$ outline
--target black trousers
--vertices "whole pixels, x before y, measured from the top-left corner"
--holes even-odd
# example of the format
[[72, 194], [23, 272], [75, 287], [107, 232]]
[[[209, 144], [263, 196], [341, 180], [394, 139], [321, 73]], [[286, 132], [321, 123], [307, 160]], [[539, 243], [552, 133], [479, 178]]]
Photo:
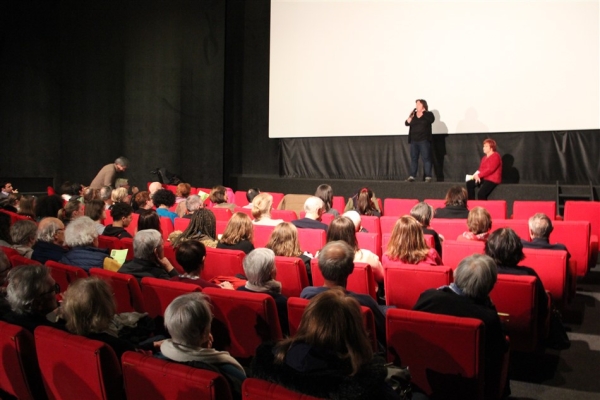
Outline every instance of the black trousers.
[[480, 200], [486, 200], [490, 194], [497, 185], [497, 184], [482, 178], [480, 184], [476, 184], [475, 180], [471, 180], [466, 183], [466, 186], [468, 194], [468, 200], [476, 200], [475, 193], [475, 187], [479, 186], [478, 196], [477, 199]]

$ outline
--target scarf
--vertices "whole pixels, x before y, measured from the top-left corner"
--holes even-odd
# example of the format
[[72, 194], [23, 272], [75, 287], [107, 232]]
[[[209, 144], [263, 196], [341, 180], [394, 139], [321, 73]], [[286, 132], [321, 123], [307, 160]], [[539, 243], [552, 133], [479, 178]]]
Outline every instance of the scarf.
[[213, 365], [218, 364], [231, 364], [242, 372], [245, 373], [243, 368], [236, 359], [231, 356], [227, 351], [218, 351], [212, 348], [207, 348], [183, 345], [175, 342], [171, 339], [168, 339], [163, 341], [160, 347], [161, 353], [166, 357], [174, 361], [183, 362], [198, 361]]
[[247, 280], [245, 287], [249, 290], [254, 292], [265, 293], [281, 294], [281, 289], [282, 287], [281, 282], [272, 279], [261, 285], [256, 285]]

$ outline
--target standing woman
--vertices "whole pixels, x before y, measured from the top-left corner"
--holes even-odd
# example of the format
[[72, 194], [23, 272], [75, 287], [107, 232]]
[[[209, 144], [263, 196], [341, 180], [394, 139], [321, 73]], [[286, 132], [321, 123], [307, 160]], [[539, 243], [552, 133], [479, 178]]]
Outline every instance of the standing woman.
[[416, 102], [416, 107], [411, 113], [405, 122], [405, 125], [410, 127], [408, 136], [408, 140], [410, 145], [411, 165], [410, 175], [406, 181], [413, 182], [418, 171], [418, 163], [419, 155], [421, 155], [424, 167], [425, 182], [431, 182], [432, 178], [432, 158], [431, 160], [432, 125], [435, 119], [434, 114], [428, 111], [428, 105], [426, 101], [419, 98]]
[[497, 146], [495, 141], [491, 139], [487, 139], [483, 141], [483, 151], [485, 155], [483, 156], [478, 170], [473, 175], [473, 179], [466, 182], [466, 185], [468, 193], [468, 199], [475, 199], [475, 186], [479, 186], [478, 199], [481, 200], [486, 200], [496, 186], [501, 183], [502, 177], [502, 161], [501, 157], [496, 151]]

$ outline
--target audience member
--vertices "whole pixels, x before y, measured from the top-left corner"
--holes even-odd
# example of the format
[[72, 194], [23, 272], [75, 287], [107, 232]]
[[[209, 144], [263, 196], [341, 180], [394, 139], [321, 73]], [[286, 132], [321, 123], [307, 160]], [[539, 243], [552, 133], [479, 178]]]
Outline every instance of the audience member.
[[298, 257], [304, 262], [310, 282], [312, 282], [311, 275], [311, 270], [310, 263], [313, 257], [310, 253], [302, 252], [298, 238], [297, 228], [292, 224], [288, 222], [282, 222], [276, 226], [272, 232], [268, 242], [264, 247], [272, 250], [276, 256], [291, 257]]
[[196, 240], [202, 243], [207, 247], [216, 248], [218, 242], [216, 239], [216, 218], [213, 212], [209, 209], [205, 208], [201, 208], [194, 213], [189, 225], [183, 232], [172, 241], [173, 247], [177, 247], [181, 243], [187, 240]]
[[103, 186], [99, 191], [99, 199], [103, 201], [105, 205], [104, 207], [105, 209], [109, 209], [112, 207], [113, 203], [111, 196], [112, 196], [112, 190], [113, 190], [111, 186]]
[[282, 219], [271, 219], [271, 213], [273, 198], [272, 194], [266, 193], [261, 193], [255, 196], [252, 201], [252, 214], [254, 218], [252, 222], [256, 225], [260, 225], [275, 226], [282, 222]]
[[131, 224], [132, 220], [133, 209], [130, 205], [126, 203], [121, 202], [119, 203], [115, 203], [111, 211], [111, 215], [113, 219], [113, 223], [105, 227], [105, 228], [102, 234], [105, 236], [117, 237], [118, 239], [127, 238], [132, 238], [132, 235], [125, 229]]
[[71, 199], [75, 200], [79, 200], [82, 195], [83, 189], [81, 183], [66, 181], [60, 186], [59, 190], [62, 199], [66, 202], [70, 201]]
[[253, 201], [256, 196], [261, 193], [260, 189], [256, 188], [251, 188], [247, 190], [246, 194], [246, 198], [248, 202], [249, 203], [242, 208], [252, 208], [253, 206]]
[[59, 195], [54, 194], [54, 195], [43, 196], [39, 198], [36, 204], [35, 210], [35, 214], [39, 220], [46, 217], [58, 217], [60, 211], [63, 207], [63, 202]]
[[220, 208], [227, 208], [233, 213], [235, 210], [235, 204], [230, 203], [227, 194], [227, 189], [223, 186], [218, 185], [218, 186], [213, 187], [209, 196], [209, 200], [213, 203], [213, 207]]
[[2, 209], [10, 212], [17, 213], [18, 211], [20, 195], [18, 194], [9, 194], [7, 198], [0, 199], [0, 209]]
[[148, 189], [151, 199], [155, 193], [159, 190], [163, 189], [163, 187], [161, 183], [159, 182], [153, 182], [149, 184]]
[[18, 220], [10, 228], [10, 234], [13, 244], [12, 248], [18, 252], [22, 256], [31, 259], [33, 253], [33, 249], [32, 247], [36, 241], [37, 231], [37, 224], [30, 220]]
[[85, 204], [84, 215], [88, 217], [94, 221], [98, 235], [103, 235], [105, 228], [104, 224], [102, 223], [106, 218], [106, 214], [104, 201], [99, 200], [93, 200]]
[[344, 211], [355, 210], [361, 215], [374, 216], [381, 216], [381, 212], [379, 208], [378, 202], [372, 190], [366, 187], [362, 187], [353, 197], [349, 198]]
[[343, 213], [343, 216], [349, 218], [353, 223], [355, 227], [355, 231], [358, 232], [363, 232], [368, 233], [368, 230], [363, 227], [362, 224], [362, 219], [360, 215], [357, 211], [353, 210], [350, 210]]
[[175, 195], [169, 190], [165, 189], [161, 189], [154, 193], [152, 198], [153, 204], [157, 207], [156, 212], [161, 217], [169, 217], [174, 225], [176, 216], [178, 215], [174, 212], [169, 210], [175, 203]]
[[118, 272], [132, 275], [140, 281], [144, 277], [150, 277], [169, 280], [170, 278], [179, 275], [170, 262], [164, 255], [164, 248], [162, 236], [159, 231], [151, 229], [146, 229], [136, 234], [133, 241], [134, 253], [134, 259], [123, 264]]
[[222, 236], [217, 245], [219, 249], [239, 250], [243, 251], [247, 254], [254, 250], [253, 239], [253, 225], [249, 216], [241, 212], [235, 212], [229, 221]]
[[96, 189], [100, 189], [104, 186], [108, 186], [115, 187], [115, 182], [117, 177], [120, 173], [125, 172], [129, 165], [129, 160], [122, 156], [117, 158], [114, 162], [106, 165], [99, 171], [95, 178], [91, 181], [90, 187]]
[[324, 206], [323, 201], [319, 198], [315, 196], [311, 196], [305, 201], [304, 205], [305, 217], [303, 218], [292, 221], [292, 222], [297, 228], [310, 229], [321, 229], [327, 232], [328, 226], [321, 222], [321, 217], [324, 211]]
[[22, 195], [20, 201], [19, 200], [18, 214], [26, 217], [34, 221], [36, 220], [35, 210], [36, 204], [36, 197], [31, 195]]
[[[115, 203], [123, 202], [129, 204], [131, 203], [131, 196], [129, 193], [128, 189], [124, 187], [118, 187], [120, 188], [113, 189], [111, 193], [111, 200], [114, 206]], [[112, 205], [110, 208], [112, 209]]]
[[332, 208], [333, 204], [333, 191], [330, 185], [326, 184], [321, 184], [316, 188], [315, 196], [319, 198], [323, 201], [324, 205], [324, 213], [331, 214], [335, 216], [339, 216], [339, 212], [336, 209]]
[[179, 183], [177, 186], [175, 203], [177, 206], [175, 212], [178, 216], [184, 215], [187, 209], [185, 204], [186, 200], [191, 194], [191, 185], [188, 183]]
[[491, 216], [485, 208], [481, 207], [474, 207], [469, 213], [467, 221], [467, 226], [469, 230], [464, 232], [456, 238], [458, 240], [487, 241], [492, 227], [492, 221]]
[[461, 186], [453, 186], [448, 191], [445, 198], [445, 207], [436, 209], [434, 218], [459, 219], [464, 219], [468, 218], [469, 211], [467, 207], [468, 194], [466, 189]]
[[442, 247], [441, 243], [445, 238], [441, 235], [440, 235], [434, 230], [430, 228], [430, 222], [433, 217], [434, 213], [433, 207], [425, 202], [418, 203], [411, 209], [410, 214], [413, 217], [419, 222], [422, 228], [423, 234], [427, 234], [433, 236], [436, 250], [441, 257], [442, 254]]
[[148, 191], [139, 191], [134, 197], [133, 203], [135, 206], [135, 213], [140, 214], [144, 210], [151, 210], [155, 207]]
[[3, 180], [4, 181], [0, 181], [1, 188], [0, 189], [0, 199], [9, 197], [9, 195], [14, 193], [18, 193], [18, 190], [14, 189], [11, 182]]
[[384, 257], [392, 261], [399, 261], [406, 264], [423, 265], [442, 265], [442, 261], [436, 250], [428, 247], [425, 241], [421, 224], [412, 216], [406, 215], [398, 219], [393, 229]]
[[550, 244], [549, 237], [553, 230], [552, 222], [549, 217], [542, 213], [538, 213], [529, 218], [529, 233], [531, 241], [522, 240], [523, 247], [526, 248], [542, 249], [557, 250], [563, 250], [568, 251], [565, 245], [560, 243]]
[[190, 195], [183, 204], [184, 204], [183, 210], [179, 210], [177, 213], [179, 217], [184, 218], [191, 219], [193, 215], [198, 209], [203, 207], [203, 203], [199, 195]]
[[201, 273], [204, 267], [204, 262], [206, 254], [205, 246], [200, 242], [191, 240], [193, 241], [184, 241], [176, 248], [176, 259], [179, 264], [184, 269], [184, 273], [171, 278], [172, 281], [178, 281], [188, 283], [195, 284], [203, 288], [208, 287], [222, 288], [229, 289], [234, 289], [230, 282], [224, 282], [219, 285], [205, 280], [201, 277]]
[[77, 200], [69, 200], [62, 209], [60, 209], [57, 215], [59, 219], [63, 222], [65, 226], [68, 226], [72, 221], [76, 219], [84, 216], [84, 212], [82, 203]]
[[83, 188], [82, 197], [83, 195], [83, 202], [85, 203], [89, 202], [93, 200], [102, 200], [100, 197], [100, 189], [96, 189], [90, 188], [89, 186]]
[[162, 233], [159, 216], [155, 210], [149, 209], [151, 210], [143, 210], [140, 214], [138, 221], [137, 232], [149, 229], [153, 229], [158, 231]]
[[33, 246], [33, 250], [32, 259], [41, 263], [44, 264], [49, 260], [59, 262], [67, 252], [67, 250], [64, 246], [65, 238], [65, 228], [63, 223], [58, 218], [52, 217], [47, 217], [41, 220], [37, 228], [37, 240]]

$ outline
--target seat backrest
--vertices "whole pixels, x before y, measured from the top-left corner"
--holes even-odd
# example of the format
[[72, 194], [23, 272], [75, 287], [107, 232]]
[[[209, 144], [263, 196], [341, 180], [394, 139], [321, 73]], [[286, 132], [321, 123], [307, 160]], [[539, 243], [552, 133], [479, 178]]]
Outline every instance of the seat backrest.
[[141, 282], [141, 288], [145, 309], [151, 318], [158, 316], [164, 316], [164, 313], [169, 304], [177, 297], [184, 294], [195, 292], [201, 292], [201, 287], [198, 285], [182, 282], [171, 281], [163, 279], [144, 277]]
[[142, 294], [138, 282], [134, 276], [130, 275], [97, 268], [90, 269], [90, 276], [96, 276], [108, 282], [112, 287], [117, 305], [117, 313], [130, 312], [136, 311], [141, 312], [145, 311]]
[[111, 249], [121, 249], [122, 245], [120, 241], [117, 237], [113, 237], [109, 236], [99, 235], [98, 238], [98, 248], [99, 248], [109, 249], [109, 253]]
[[253, 242], [255, 248], [264, 247], [266, 246], [274, 229], [274, 226], [260, 225], [254, 225]]
[[228, 400], [232, 398], [229, 386], [225, 378], [217, 372], [201, 369], [139, 353], [128, 351], [123, 354], [122, 359], [123, 376], [126, 395], [128, 399], [139, 399], [152, 400], [193, 398], [211, 400]]
[[596, 201], [566, 201], [564, 208], [564, 221], [588, 221], [591, 225], [591, 233], [599, 237], [600, 237], [600, 202]]
[[[335, 217], [333, 214], [325, 213], [321, 215], [321, 222], [327, 225], [331, 225], [330, 224], [333, 220]], [[300, 218], [305, 218], [307, 212], [303, 211], [301, 212], [300, 213]]]
[[133, 238], [122, 238], [121, 240], [120, 238], [121, 244], [121, 248], [123, 249], [127, 249], [126, 261], [131, 261], [134, 257]]
[[[550, 243], [561, 243], [566, 246], [572, 260], [576, 261], [577, 272], [577, 276], [585, 276], [589, 269], [590, 257], [590, 236], [591, 226], [590, 222], [584, 221], [553, 221], [553, 230], [550, 236]], [[596, 260], [592, 260], [592, 264], [596, 265]]]
[[326, 244], [326, 232], [321, 229], [314, 229], [298, 228], [298, 237], [301, 249], [305, 251], [309, 252], [314, 255]]
[[18, 398], [24, 400], [45, 399], [46, 395], [44, 390], [38, 365], [34, 339], [33, 335], [27, 330], [19, 326], [0, 321], [0, 358], [2, 361], [2, 368], [0, 368], [0, 390]]
[[391, 234], [395, 225], [399, 218], [395, 216], [383, 216], [379, 218], [380, 223], [380, 227], [382, 234], [387, 234], [385, 233]]
[[275, 262], [277, 271], [277, 275], [276, 279], [282, 283], [282, 294], [288, 298], [293, 296], [296, 297], [300, 296], [301, 290], [309, 285], [308, 274], [304, 261], [297, 257], [289, 257], [275, 256]]
[[503, 325], [510, 338], [510, 346], [511, 350], [527, 352], [534, 352], [538, 347], [539, 342], [538, 325], [538, 309], [536, 287], [536, 277], [532, 276], [519, 275], [499, 274], [496, 282], [490, 296], [503, 322]]
[[295, 211], [291, 210], [281, 210], [273, 209], [271, 212], [271, 218], [274, 219], [281, 219], [287, 222], [290, 222], [294, 220], [298, 219], [298, 217]]
[[389, 309], [386, 315], [386, 323], [388, 359], [396, 365], [409, 366], [413, 382], [429, 396], [437, 394], [438, 396], [456, 392], [459, 387], [462, 399], [482, 399], [484, 394], [484, 323], [477, 319], [456, 317], [401, 309]]
[[452, 268], [445, 266], [410, 265], [388, 260], [384, 263], [384, 278], [386, 298], [386, 304], [395, 306], [399, 308], [412, 309], [416, 303], [420, 295], [427, 289], [438, 288], [445, 285], [449, 285], [453, 280], [453, 273]]
[[492, 231], [502, 228], [510, 228], [515, 231], [520, 238], [528, 241], [530, 240], [529, 231], [528, 219], [492, 219]]
[[394, 217], [399, 218], [404, 215], [410, 215], [410, 212], [413, 206], [417, 204], [420, 201], [417, 199], [412, 199], [390, 198], [385, 198], [384, 203], [385, 215]]
[[[367, 294], [377, 300], [377, 286], [374, 279], [371, 267], [370, 265], [363, 263], [354, 263], [354, 270], [348, 277], [346, 289], [353, 292], [358, 293]], [[318, 265], [318, 258], [313, 258], [311, 261], [311, 273], [313, 286], [323, 286], [324, 282], [324, 278]]]
[[277, 341], [283, 338], [276, 306], [274, 299], [268, 294], [226, 290], [211, 288], [206, 288], [202, 291], [209, 296], [213, 309], [212, 333], [215, 340], [214, 344], [215, 348], [227, 350], [235, 358], [248, 359], [255, 355], [255, 351], [258, 345], [265, 341]]
[[34, 333], [38, 360], [45, 388], [50, 398], [57, 399], [124, 399], [123, 384], [121, 366], [112, 348], [104, 343], [45, 326], [38, 326]]
[[284, 197], [284, 193], [274, 192], [266, 192], [270, 194], [271, 194], [273, 198], [272, 207], [276, 209], [277, 209], [279, 205]]
[[[456, 238], [464, 232], [468, 230], [467, 223], [467, 219], [453, 219], [437, 218], [433, 218], [430, 223], [431, 229], [435, 230], [439, 235], [443, 235], [446, 240], [456, 240]], [[492, 220], [493, 229], [495, 229], [494, 222]]]
[[210, 209], [214, 214], [217, 221], [224, 221], [228, 222], [231, 218], [233, 214], [229, 208], [215, 207], [211, 207]]
[[505, 200], [469, 200], [467, 203], [467, 208], [470, 210], [476, 207], [482, 207], [486, 209], [490, 214], [492, 219], [507, 219], [507, 205]]
[[13, 254], [8, 257], [11, 264], [13, 268], [18, 266], [25, 265], [41, 265], [41, 263], [37, 261], [23, 256], [19, 254]]
[[63, 292], [67, 289], [69, 285], [78, 279], [88, 277], [88, 273], [82, 268], [61, 263], [51, 260], [47, 260], [45, 264], [49, 269], [52, 277], [55, 281], [60, 287], [62, 292]]
[[369, 250], [380, 258], [381, 258], [381, 252], [382, 246], [381, 239], [381, 235], [377, 233], [365, 232], [357, 232], [356, 237], [358, 244], [359, 248]]
[[182, 232], [186, 230], [189, 225], [191, 221], [191, 219], [189, 218], [182, 218], [176, 217], [178, 218], [175, 218], [174, 230], [178, 230]]
[[164, 242], [164, 256], [170, 261], [173, 266], [178, 272], [178, 273], [182, 274], [185, 272], [182, 266], [177, 262], [176, 257], [176, 250], [175, 250], [170, 242]]
[[125, 229], [132, 237], [136, 235], [139, 219], [139, 215], [141, 215], [135, 212], [131, 214], [132, 219], [131, 219], [130, 223]]
[[361, 226], [365, 229], [370, 233], [377, 233], [381, 234], [382, 231], [380, 223], [380, 218], [384, 218], [383, 217], [362, 215], [361, 218]]
[[447, 239], [442, 242], [442, 257], [443, 265], [450, 267], [454, 270], [463, 259], [474, 254], [484, 254], [484, 249], [485, 243], [480, 241], [465, 241], [447, 240]]
[[162, 233], [163, 240], [166, 241], [168, 240], [168, 236], [174, 231], [174, 227], [173, 222], [170, 217], [159, 217], [160, 225]]
[[0, 209], [0, 212], [4, 213], [10, 216], [11, 220], [10, 225], [11, 223], [11, 225], [20, 220], [29, 220], [29, 218], [23, 215], [21, 215], [17, 213], [3, 209]]
[[521, 200], [516, 200], [513, 202], [512, 217], [514, 219], [520, 219], [527, 220], [535, 214], [538, 213], [543, 213], [547, 216], [552, 220], [556, 219], [556, 201], [543, 201]]
[[332, 203], [332, 208], [336, 209], [340, 215], [344, 213], [345, 205], [345, 200], [343, 196], [333, 196]]
[[252, 221], [254, 218], [254, 216], [252, 214], [252, 210], [249, 208], [245, 208], [237, 206], [234, 208], [234, 212], [240, 212], [247, 215]]
[[[523, 248], [525, 259], [518, 264], [529, 267], [535, 270], [543, 284], [545, 290], [551, 293], [553, 301], [558, 305], [562, 305], [565, 302], [568, 290], [568, 284], [569, 282], [567, 264], [567, 253], [562, 250], [548, 250]], [[575, 280], [575, 277], [570, 278]]]
[[435, 239], [433, 235], [429, 234], [424, 234], [424, 239], [426, 243], [429, 248], [435, 248]]
[[234, 201], [236, 205], [241, 207], [245, 206], [249, 203], [246, 196], [246, 191], [245, 191], [238, 190], [234, 192]]
[[245, 256], [244, 252], [240, 250], [231, 250], [211, 248], [206, 247], [206, 256], [203, 269], [201, 275], [204, 279], [209, 280], [216, 276], [234, 276], [238, 274], [244, 274], [243, 265], [243, 260]]
[[242, 390], [244, 399], [251, 400], [320, 400], [319, 398], [313, 397], [289, 390], [277, 384], [262, 380], [253, 378], [248, 378], [243, 381]]

